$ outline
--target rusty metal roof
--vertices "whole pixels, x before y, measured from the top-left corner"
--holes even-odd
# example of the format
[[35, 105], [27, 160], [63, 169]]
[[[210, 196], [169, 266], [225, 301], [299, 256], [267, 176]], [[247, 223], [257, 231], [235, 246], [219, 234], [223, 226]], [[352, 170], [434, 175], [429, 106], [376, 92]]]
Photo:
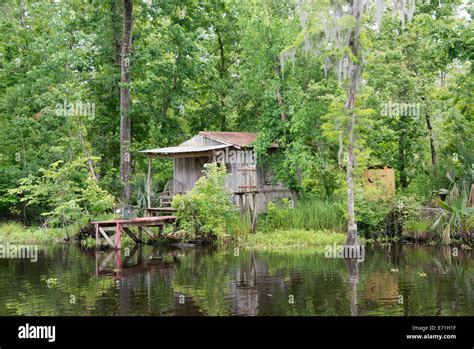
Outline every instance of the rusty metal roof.
[[[257, 136], [255, 133], [245, 132], [215, 132], [201, 131], [199, 134], [209, 138], [217, 141], [224, 142], [239, 146], [244, 147], [250, 146], [256, 140]], [[272, 142], [271, 147], [274, 148], [278, 147], [278, 144]]]
[[[175, 154], [198, 153], [227, 148], [228, 146], [245, 147], [251, 146], [258, 136], [256, 134], [247, 132], [214, 132], [202, 131], [198, 134], [205, 137], [216, 141], [222, 143], [217, 145], [183, 145], [172, 147], [149, 149], [141, 151], [139, 152], [150, 154], [155, 154], [158, 156], [171, 156]], [[274, 142], [269, 146], [272, 148], [278, 148], [278, 144]]]

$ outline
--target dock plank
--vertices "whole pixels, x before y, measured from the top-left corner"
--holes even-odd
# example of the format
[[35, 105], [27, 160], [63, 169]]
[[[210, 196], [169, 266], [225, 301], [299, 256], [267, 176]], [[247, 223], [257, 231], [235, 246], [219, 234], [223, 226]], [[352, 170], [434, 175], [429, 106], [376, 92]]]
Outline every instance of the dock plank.
[[163, 223], [168, 221], [172, 221], [176, 220], [176, 216], [157, 216], [153, 217], [145, 217], [135, 218], [127, 220], [123, 219], [108, 220], [102, 221], [93, 221], [92, 224], [105, 225], [114, 225], [118, 224], [123, 225], [139, 225], [144, 224], [142, 225], [157, 223]]

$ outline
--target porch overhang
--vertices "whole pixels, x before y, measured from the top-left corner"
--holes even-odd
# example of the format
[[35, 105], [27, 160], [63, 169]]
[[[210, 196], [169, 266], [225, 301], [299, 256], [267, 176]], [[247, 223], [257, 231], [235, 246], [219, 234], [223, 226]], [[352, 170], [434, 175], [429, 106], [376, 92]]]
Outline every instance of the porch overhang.
[[193, 157], [210, 156], [214, 155], [214, 151], [227, 148], [231, 146], [231, 144], [223, 144], [219, 145], [209, 145], [187, 146], [182, 146], [170, 147], [151, 149], [140, 151], [142, 153], [146, 153], [150, 157], [169, 157], [173, 158], [184, 157]]

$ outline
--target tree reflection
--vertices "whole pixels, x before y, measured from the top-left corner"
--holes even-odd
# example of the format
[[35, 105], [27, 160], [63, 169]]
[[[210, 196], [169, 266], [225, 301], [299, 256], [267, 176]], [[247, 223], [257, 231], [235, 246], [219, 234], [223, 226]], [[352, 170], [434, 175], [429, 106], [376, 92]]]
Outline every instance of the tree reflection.
[[358, 316], [357, 297], [357, 285], [359, 281], [358, 260], [355, 258], [347, 258], [344, 259], [348, 272], [349, 296], [350, 294], [350, 306], [351, 316]]

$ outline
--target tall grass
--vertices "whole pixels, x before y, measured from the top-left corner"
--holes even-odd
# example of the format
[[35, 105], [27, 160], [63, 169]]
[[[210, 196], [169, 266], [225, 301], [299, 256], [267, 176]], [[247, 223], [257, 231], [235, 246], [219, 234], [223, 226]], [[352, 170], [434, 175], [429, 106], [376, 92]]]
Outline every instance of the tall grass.
[[105, 220], [114, 218], [114, 214], [102, 214], [94, 217], [83, 217], [72, 224], [67, 226], [54, 228], [46, 228], [35, 226], [25, 226], [17, 222], [6, 222], [0, 223], [0, 243], [22, 243], [41, 244], [56, 243], [74, 239], [75, 234], [78, 234], [81, 229], [89, 225], [89, 221], [94, 220]]
[[227, 234], [233, 238], [239, 239], [246, 236], [251, 230], [251, 220], [248, 214], [241, 216], [237, 214], [226, 220], [226, 230]]
[[322, 252], [326, 246], [334, 244], [343, 244], [346, 238], [346, 234], [342, 233], [337, 233], [330, 231], [313, 231], [296, 229], [286, 230], [277, 230], [266, 232], [259, 232], [249, 235], [247, 240], [245, 241], [244, 246], [254, 249], [261, 250], [282, 250], [311, 248], [315, 251]]
[[327, 201], [313, 199], [300, 202], [293, 208], [284, 203], [280, 204], [269, 204], [267, 212], [258, 229], [269, 230], [285, 230], [296, 229], [320, 231], [327, 230], [337, 232], [343, 232], [346, 228], [346, 220], [341, 209], [337, 204]]
[[422, 217], [417, 217], [417, 219], [410, 219], [406, 221], [403, 225], [403, 229], [402, 236], [407, 239], [418, 241], [426, 241], [435, 237], [434, 233], [432, 229], [433, 219], [426, 218]]
[[62, 241], [66, 235], [62, 229], [45, 229], [38, 227], [27, 227], [15, 222], [8, 222], [0, 224], [0, 243], [11, 243], [24, 244], [28, 243], [32, 244], [43, 243], [54, 243]]

